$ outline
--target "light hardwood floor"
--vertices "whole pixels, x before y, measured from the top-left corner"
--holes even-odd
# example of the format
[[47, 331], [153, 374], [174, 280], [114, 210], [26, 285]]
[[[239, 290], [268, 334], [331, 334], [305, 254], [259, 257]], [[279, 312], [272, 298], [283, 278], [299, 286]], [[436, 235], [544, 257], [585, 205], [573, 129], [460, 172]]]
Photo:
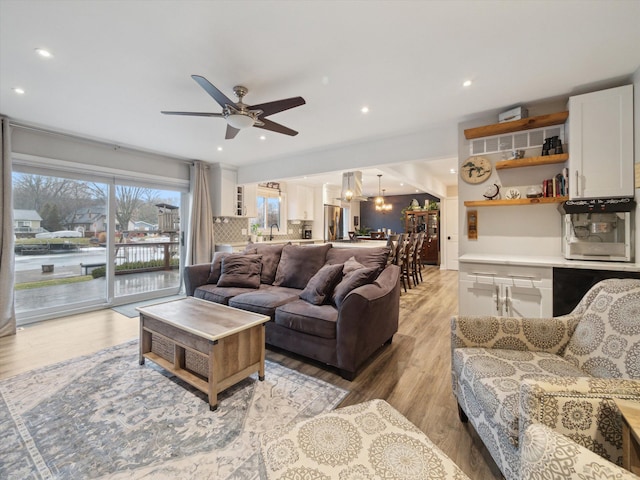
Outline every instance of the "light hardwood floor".
[[[450, 361], [450, 317], [457, 312], [457, 271], [440, 271], [438, 267], [424, 267], [422, 284], [401, 295], [401, 310], [399, 330], [390, 346], [383, 348], [363, 369], [353, 382], [346, 381], [334, 372], [305, 359], [280, 352], [267, 350], [267, 358], [309, 375], [317, 377], [351, 391], [340, 406], [345, 406], [376, 398], [385, 399], [418, 427], [456, 463], [472, 479], [484, 480], [501, 479], [500, 472], [470, 424], [462, 424], [458, 419], [456, 403], [451, 390]], [[26, 327], [15, 336], [0, 338], [0, 379], [5, 378], [39, 367], [96, 351], [138, 337], [138, 320], [125, 317], [109, 309], [45, 322]]]

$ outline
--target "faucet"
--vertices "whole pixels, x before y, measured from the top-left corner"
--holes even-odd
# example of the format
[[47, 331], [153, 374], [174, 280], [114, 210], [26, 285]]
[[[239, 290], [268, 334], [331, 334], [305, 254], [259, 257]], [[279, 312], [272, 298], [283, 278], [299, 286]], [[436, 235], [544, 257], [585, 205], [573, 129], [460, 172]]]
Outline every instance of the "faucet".
[[279, 226], [277, 224], [273, 224], [269, 226], [270, 230], [270, 234], [269, 239], [270, 241], [273, 240], [273, 234], [272, 229], [274, 225], [277, 229], [279, 232]]

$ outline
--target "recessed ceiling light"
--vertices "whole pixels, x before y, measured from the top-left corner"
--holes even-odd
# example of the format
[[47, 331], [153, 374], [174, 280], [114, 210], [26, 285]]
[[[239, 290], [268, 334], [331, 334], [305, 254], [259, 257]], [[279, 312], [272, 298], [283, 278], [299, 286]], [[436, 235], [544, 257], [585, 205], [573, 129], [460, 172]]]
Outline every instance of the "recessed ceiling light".
[[400, 183], [400, 186], [404, 186], [404, 183]]
[[419, 193], [419, 190], [417, 189], [414, 191], [417, 193]]
[[365, 114], [369, 113], [369, 107], [365, 106], [364, 105], [361, 109], [361, 111], [364, 115]]
[[463, 82], [463, 86], [466, 87], [467, 87], [471, 86], [472, 82], [471, 80], [467, 80]]
[[12, 89], [16, 94], [21, 95], [25, 94], [25, 90], [24, 89], [19, 87], [16, 87]]
[[222, 151], [223, 149], [223, 147], [222, 146], [218, 146], [217, 149], [217, 151]]
[[36, 47], [35, 52], [42, 57], [47, 58], [51, 58], [52, 56], [51, 52], [45, 49], [41, 48], [37, 48]]
[[451, 168], [450, 171], [451, 174], [455, 174], [456, 172], [457, 171], [453, 168]]
[[260, 140], [266, 140], [266, 136], [264, 135], [262, 135], [258, 138], [260, 138]]

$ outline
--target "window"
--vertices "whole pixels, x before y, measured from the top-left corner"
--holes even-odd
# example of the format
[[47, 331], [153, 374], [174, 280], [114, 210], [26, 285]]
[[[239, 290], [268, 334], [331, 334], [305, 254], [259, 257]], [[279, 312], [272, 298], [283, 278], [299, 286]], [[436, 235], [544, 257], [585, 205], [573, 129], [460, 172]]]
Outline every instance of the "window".
[[282, 223], [282, 200], [280, 190], [259, 187], [256, 198], [257, 216], [253, 223], [258, 225], [258, 228], [268, 230], [270, 226], [275, 224], [279, 227]]

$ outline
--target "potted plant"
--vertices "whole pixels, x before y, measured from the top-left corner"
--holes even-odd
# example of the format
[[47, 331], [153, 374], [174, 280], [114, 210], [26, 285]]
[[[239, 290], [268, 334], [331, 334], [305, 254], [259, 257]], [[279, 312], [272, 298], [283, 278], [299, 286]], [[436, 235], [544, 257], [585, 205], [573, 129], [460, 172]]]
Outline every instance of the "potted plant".
[[252, 243], [256, 243], [257, 241], [257, 237], [262, 233], [260, 232], [259, 231], [259, 224], [255, 223], [251, 225], [251, 233], [250, 238]]

